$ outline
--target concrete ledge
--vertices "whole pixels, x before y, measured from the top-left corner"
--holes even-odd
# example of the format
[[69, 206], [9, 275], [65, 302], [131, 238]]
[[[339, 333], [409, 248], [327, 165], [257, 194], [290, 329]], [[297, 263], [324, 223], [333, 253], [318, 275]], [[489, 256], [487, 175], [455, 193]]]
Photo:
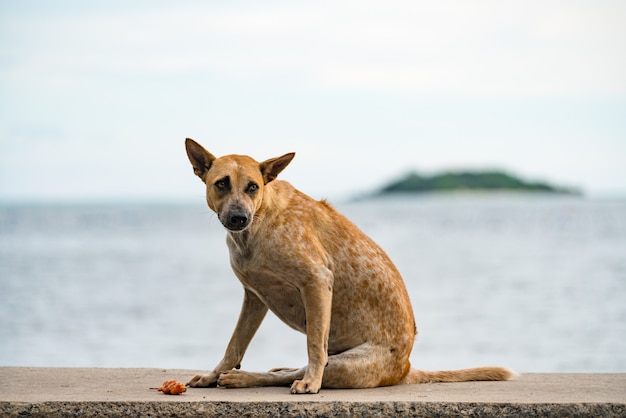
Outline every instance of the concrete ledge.
[[318, 395], [290, 395], [287, 388], [213, 389], [189, 389], [186, 393], [176, 396], [164, 395], [151, 388], [158, 387], [164, 380], [171, 379], [185, 382], [196, 372], [186, 370], [136, 369], [27, 368], [4, 367], [0, 369], [0, 416], [26, 417], [51, 416], [230, 416], [249, 417], [268, 416], [295, 417], [310, 416], [341, 417], [364, 416], [517, 416], [626, 416], [626, 374], [526, 374], [511, 382], [481, 382], [409, 385], [359, 390], [322, 390]]

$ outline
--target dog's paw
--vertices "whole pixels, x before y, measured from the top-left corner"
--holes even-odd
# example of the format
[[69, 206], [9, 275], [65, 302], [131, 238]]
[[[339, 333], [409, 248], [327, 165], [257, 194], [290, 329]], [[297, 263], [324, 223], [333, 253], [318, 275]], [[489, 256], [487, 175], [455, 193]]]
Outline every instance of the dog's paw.
[[291, 389], [291, 394], [314, 394], [318, 393], [321, 387], [321, 382], [318, 382], [310, 380], [297, 380], [292, 383]]
[[220, 375], [217, 381], [218, 386], [226, 388], [244, 388], [248, 387], [255, 386], [255, 381], [254, 377], [251, 373], [243, 371], [237, 370], [229, 370], [220, 374]]
[[217, 384], [217, 376], [215, 373], [211, 373], [207, 375], [196, 375], [185, 385], [187, 386], [196, 388], [203, 387], [215, 387]]

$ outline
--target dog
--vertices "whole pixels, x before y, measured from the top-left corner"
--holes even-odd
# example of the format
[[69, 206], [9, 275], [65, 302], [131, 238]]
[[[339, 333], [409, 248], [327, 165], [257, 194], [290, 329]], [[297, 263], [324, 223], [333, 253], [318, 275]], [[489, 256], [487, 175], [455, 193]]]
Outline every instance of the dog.
[[[324, 200], [316, 201], [284, 181], [275, 179], [294, 158], [295, 152], [260, 162], [248, 156], [230, 155], [217, 158], [189, 137], [184, 144], [194, 172], [206, 185], [206, 202], [226, 229], [231, 266], [244, 288], [244, 299], [239, 318], [223, 358], [211, 372], [195, 376], [186, 384], [191, 387], [212, 387], [239, 388], [261, 386], [289, 386], [292, 394], [318, 393], [321, 388], [368, 388], [412, 383], [508, 380], [515, 374], [504, 367], [482, 367], [450, 371], [423, 371], [411, 368], [409, 358], [417, 332], [410, 300], [401, 275], [385, 252], [372, 240]], [[245, 351], [269, 309], [291, 328], [306, 334], [308, 365], [300, 369], [280, 368], [264, 373], [256, 373], [239, 370]]]

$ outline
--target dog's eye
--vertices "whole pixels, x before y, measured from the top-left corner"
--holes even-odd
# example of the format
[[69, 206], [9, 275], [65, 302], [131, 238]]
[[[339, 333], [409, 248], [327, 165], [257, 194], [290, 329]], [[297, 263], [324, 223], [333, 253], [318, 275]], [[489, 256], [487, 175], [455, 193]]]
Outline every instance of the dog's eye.
[[224, 180], [219, 180], [214, 184], [217, 190], [221, 191], [225, 190], [227, 186], [227, 182]]
[[252, 182], [247, 186], [246, 192], [249, 193], [253, 193], [257, 191], [259, 187], [256, 183]]

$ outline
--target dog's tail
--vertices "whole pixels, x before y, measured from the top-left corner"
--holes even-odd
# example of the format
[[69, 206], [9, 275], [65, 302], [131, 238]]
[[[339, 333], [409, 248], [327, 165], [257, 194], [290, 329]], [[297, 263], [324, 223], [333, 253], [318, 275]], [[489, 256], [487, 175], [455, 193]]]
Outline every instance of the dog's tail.
[[488, 366], [482, 367], [445, 371], [424, 371], [415, 369], [411, 369], [407, 376], [401, 382], [401, 384], [432, 383], [443, 382], [457, 382], [480, 381], [502, 381], [509, 380], [517, 376], [517, 373], [503, 367]]

